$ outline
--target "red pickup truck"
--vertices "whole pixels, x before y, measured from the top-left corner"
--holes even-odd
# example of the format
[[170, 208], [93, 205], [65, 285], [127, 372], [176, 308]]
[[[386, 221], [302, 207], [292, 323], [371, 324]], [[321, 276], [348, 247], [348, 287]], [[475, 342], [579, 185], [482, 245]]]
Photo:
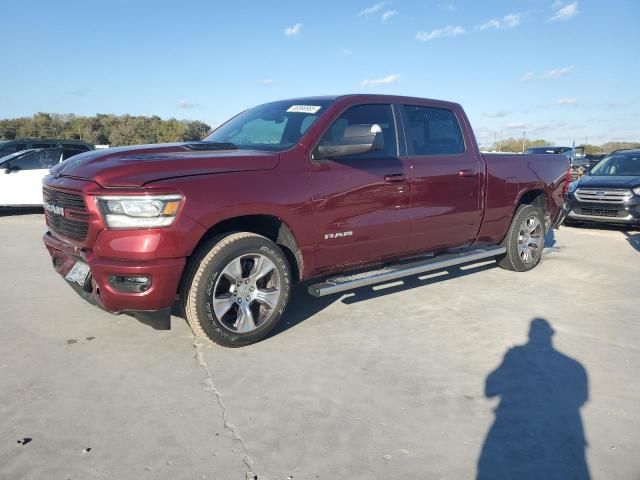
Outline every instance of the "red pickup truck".
[[202, 142], [117, 148], [83, 153], [55, 167], [44, 181], [44, 204], [48, 232], [43, 236], [55, 268], [76, 290], [110, 312], [145, 312], [167, 326], [176, 297], [196, 335], [204, 335], [224, 346], [241, 346], [263, 339], [283, 315], [294, 282], [310, 280], [309, 293], [321, 296], [467, 262], [495, 257], [501, 267], [516, 271], [529, 271], [540, 261], [547, 229], [560, 223], [569, 162], [564, 155], [481, 155], [464, 110], [456, 103], [417, 98], [381, 95], [347, 95], [276, 101], [248, 109], [217, 128]]

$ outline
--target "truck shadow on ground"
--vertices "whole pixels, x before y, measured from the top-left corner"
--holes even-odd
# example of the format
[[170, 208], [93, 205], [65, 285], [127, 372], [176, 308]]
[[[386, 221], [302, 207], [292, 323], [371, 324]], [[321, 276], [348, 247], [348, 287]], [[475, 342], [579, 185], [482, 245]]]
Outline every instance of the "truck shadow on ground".
[[355, 289], [345, 293], [340, 293], [317, 298], [312, 296], [307, 293], [308, 286], [314, 282], [303, 282], [294, 286], [287, 309], [279, 323], [270, 334], [270, 338], [298, 325], [326, 308], [335, 302], [340, 301], [344, 304], [349, 305], [401, 292], [463, 277], [474, 273], [492, 269], [498, 265], [493, 261], [467, 265], [460, 267], [451, 267], [445, 270], [435, 271], [425, 275], [409, 277], [389, 283]]
[[586, 370], [579, 362], [556, 350], [552, 344], [553, 328], [546, 319], [536, 318], [531, 321], [528, 342], [508, 350], [498, 368], [486, 376], [485, 393], [486, 398], [500, 397], [500, 401], [495, 411], [495, 420], [485, 439], [478, 462], [477, 480], [536, 480], [540, 479], [553, 480], [569, 479], [586, 480], [590, 478], [585, 451], [587, 445], [580, 410], [588, 400], [589, 390]]

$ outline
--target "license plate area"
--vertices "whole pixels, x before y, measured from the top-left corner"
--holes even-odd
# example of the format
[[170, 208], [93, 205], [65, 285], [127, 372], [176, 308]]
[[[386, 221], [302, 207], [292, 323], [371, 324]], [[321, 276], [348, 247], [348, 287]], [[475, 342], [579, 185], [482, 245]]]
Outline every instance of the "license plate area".
[[76, 261], [74, 265], [64, 278], [71, 283], [76, 283], [83, 287], [90, 272], [90, 268], [88, 264], [80, 261]]

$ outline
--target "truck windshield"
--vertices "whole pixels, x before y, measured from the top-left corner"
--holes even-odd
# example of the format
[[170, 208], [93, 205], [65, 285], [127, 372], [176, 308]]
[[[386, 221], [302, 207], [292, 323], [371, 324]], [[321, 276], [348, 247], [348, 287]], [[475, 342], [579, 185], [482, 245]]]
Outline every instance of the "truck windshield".
[[302, 100], [280, 101], [264, 104], [245, 111], [233, 118], [210, 134], [204, 141], [209, 142], [232, 143], [238, 148], [272, 151], [283, 151], [295, 145], [306, 131], [327, 108], [333, 100], [306, 99]]
[[640, 153], [635, 153], [633, 154], [620, 154], [611, 156], [604, 159], [591, 169], [588, 175], [595, 176], [640, 176]]

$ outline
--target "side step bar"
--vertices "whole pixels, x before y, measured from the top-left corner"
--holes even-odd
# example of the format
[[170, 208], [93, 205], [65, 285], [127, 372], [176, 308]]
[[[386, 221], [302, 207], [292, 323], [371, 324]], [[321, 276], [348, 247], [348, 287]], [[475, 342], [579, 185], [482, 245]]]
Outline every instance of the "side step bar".
[[327, 279], [323, 282], [309, 286], [308, 291], [312, 296], [320, 297], [354, 289], [361, 287], [394, 280], [405, 277], [424, 273], [466, 263], [475, 262], [506, 253], [506, 247], [488, 247], [479, 249], [468, 250], [460, 252], [443, 254], [423, 260], [391, 265], [378, 269], [361, 273], [333, 277]]

